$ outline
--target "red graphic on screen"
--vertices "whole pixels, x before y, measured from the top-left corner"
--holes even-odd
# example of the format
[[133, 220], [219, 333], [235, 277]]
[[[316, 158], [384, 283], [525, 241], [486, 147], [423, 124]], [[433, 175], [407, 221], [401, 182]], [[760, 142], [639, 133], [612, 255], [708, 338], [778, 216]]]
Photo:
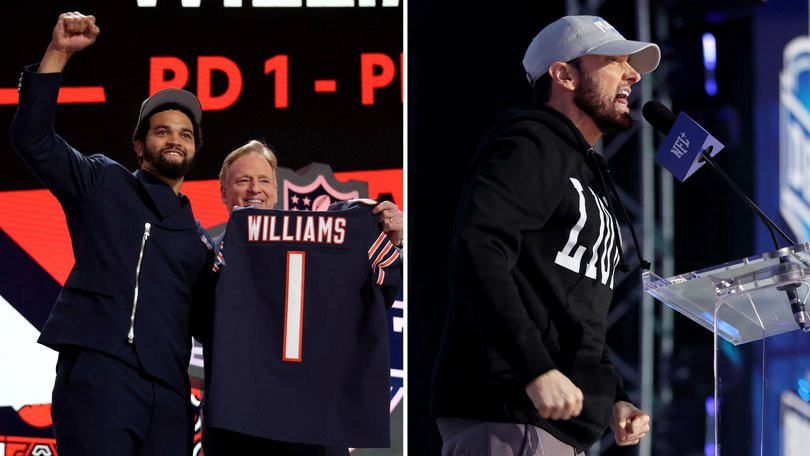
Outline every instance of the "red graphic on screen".
[[34, 427], [44, 428], [52, 425], [51, 410], [51, 404], [34, 404], [32, 405], [27, 405], [21, 408], [18, 412], [21, 419], [28, 424]]
[[[57, 102], [61, 104], [84, 103], [102, 103], [106, 102], [106, 96], [104, 87], [100, 86], [87, 86], [85, 87], [61, 87], [59, 93]], [[18, 93], [16, 88], [2, 88], [0, 91], [0, 105], [16, 105], [18, 102]]]

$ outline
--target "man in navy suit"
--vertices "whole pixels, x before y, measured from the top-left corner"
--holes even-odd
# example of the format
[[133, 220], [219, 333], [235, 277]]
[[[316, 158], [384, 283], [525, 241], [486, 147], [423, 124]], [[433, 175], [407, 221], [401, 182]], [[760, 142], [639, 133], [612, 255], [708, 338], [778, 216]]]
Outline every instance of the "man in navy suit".
[[141, 167], [134, 174], [104, 155], [82, 155], [55, 132], [53, 126], [63, 69], [72, 55], [94, 43], [100, 31], [93, 16], [67, 13], [60, 15], [41, 63], [24, 68], [19, 87], [20, 98], [11, 133], [13, 147], [31, 170], [56, 197], [64, 209], [76, 262], [42, 331], [39, 342], [59, 351], [52, 412], [59, 456], [144, 455], [191, 455], [193, 439], [193, 417], [189, 396], [188, 366], [192, 332], [192, 306], [200, 298], [210, 297], [210, 266], [214, 260], [209, 237], [194, 220], [189, 200], [179, 190], [187, 170], [201, 144], [201, 106], [196, 96], [183, 90], [167, 89], [143, 101], [132, 141]]

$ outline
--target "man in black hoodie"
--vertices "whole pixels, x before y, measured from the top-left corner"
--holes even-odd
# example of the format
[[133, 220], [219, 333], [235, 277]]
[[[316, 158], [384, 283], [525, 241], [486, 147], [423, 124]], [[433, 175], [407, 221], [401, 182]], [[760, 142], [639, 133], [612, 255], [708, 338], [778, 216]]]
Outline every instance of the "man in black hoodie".
[[606, 319], [612, 296], [614, 269], [623, 262], [619, 227], [613, 207], [620, 208], [602, 158], [592, 147], [603, 134], [628, 129], [632, 123], [627, 102], [633, 85], [659, 64], [660, 50], [655, 44], [626, 40], [602, 18], [590, 16], [566, 16], [549, 25], [536, 36], [526, 52], [523, 64], [535, 92], [532, 105], [503, 112], [479, 147], [459, 203], [449, 265], [450, 304], [433, 381], [432, 406], [444, 442], [442, 454], [530, 454], [551, 456], [583, 454], [611, 425], [619, 445], [636, 445], [649, 429], [649, 416], [631, 403], [612, 364], [605, 342]]

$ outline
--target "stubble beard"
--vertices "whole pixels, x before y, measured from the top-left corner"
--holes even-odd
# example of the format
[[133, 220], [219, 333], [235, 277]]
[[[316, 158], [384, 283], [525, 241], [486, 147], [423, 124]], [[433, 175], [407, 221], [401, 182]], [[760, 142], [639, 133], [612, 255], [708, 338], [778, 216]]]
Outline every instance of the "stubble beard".
[[594, 79], [590, 77], [584, 77], [580, 86], [576, 90], [574, 94], [574, 104], [593, 119], [597, 127], [605, 134], [628, 130], [632, 126], [633, 120], [629, 113], [621, 112], [617, 110], [615, 106], [616, 102], [615, 97], [606, 97], [601, 94], [598, 85]]

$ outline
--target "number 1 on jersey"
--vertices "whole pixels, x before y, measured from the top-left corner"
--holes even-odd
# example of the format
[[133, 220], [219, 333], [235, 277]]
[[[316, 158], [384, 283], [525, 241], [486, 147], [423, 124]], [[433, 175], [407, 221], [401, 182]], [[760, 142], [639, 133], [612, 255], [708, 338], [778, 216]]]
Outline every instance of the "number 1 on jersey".
[[304, 294], [305, 262], [306, 251], [289, 251], [287, 255], [287, 271], [285, 305], [284, 333], [283, 350], [283, 360], [290, 362], [301, 362]]

